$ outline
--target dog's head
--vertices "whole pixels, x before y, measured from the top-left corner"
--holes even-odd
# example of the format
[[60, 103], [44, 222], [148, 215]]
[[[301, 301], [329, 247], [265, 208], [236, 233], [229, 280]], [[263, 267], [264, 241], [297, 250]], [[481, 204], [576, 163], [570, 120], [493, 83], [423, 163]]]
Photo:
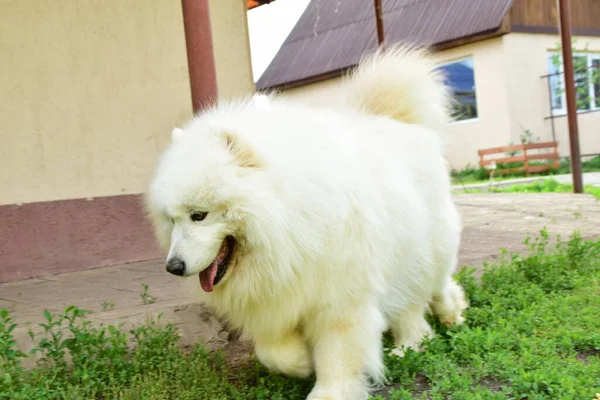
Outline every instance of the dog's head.
[[243, 258], [247, 243], [244, 224], [246, 210], [245, 201], [256, 188], [252, 184], [252, 176], [261, 172], [263, 165], [247, 144], [235, 134], [225, 129], [215, 127], [201, 121], [196, 121], [185, 130], [177, 129], [173, 131], [171, 144], [163, 154], [146, 198], [146, 204], [160, 244], [168, 254], [166, 269], [172, 274], [182, 276], [198, 276], [204, 291], [211, 292], [217, 284], [225, 284], [231, 272]]

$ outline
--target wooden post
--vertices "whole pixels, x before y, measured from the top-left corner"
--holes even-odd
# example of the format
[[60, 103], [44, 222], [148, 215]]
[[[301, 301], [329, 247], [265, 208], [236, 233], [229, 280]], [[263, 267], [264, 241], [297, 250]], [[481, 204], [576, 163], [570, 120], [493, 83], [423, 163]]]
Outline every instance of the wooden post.
[[212, 33], [210, 21], [208, 0], [181, 0], [187, 53], [189, 75], [190, 81], [192, 105], [194, 114], [217, 100], [217, 91], [216, 72], [214, 58], [212, 38]]
[[572, 29], [571, 25], [570, 0], [557, 0], [559, 13], [559, 27], [561, 36], [565, 89], [567, 108], [571, 162], [573, 185], [575, 193], [583, 193], [583, 188], [582, 169], [578, 128], [576, 93], [574, 77], [574, 70], [572, 52], [571, 33]]
[[529, 163], [527, 151], [527, 145], [525, 144], [523, 144], [523, 148], [524, 164], [525, 174], [527, 178], [529, 175]]
[[375, 11], [376, 21], [377, 33], [378, 45], [381, 47], [385, 39], [384, 33], [383, 16], [382, 0], [374, 0]]

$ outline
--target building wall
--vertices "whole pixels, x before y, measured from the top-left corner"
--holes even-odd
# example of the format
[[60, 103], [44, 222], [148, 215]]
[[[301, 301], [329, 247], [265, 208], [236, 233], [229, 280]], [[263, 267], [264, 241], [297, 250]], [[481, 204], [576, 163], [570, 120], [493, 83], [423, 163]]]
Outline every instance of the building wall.
[[[160, 150], [165, 145], [173, 126], [182, 123], [191, 116], [188, 72], [180, 1], [152, 0], [91, 2], [75, 0], [62, 0], [58, 2], [9, 0], [0, 2], [0, 105], [0, 204], [10, 204], [139, 193], [144, 191]], [[224, 99], [254, 91], [246, 21], [245, 0], [210, 0], [210, 9], [219, 93]]]
[[247, 0], [209, 0], [215, 62], [217, 77], [218, 92], [221, 99], [229, 99], [252, 94], [255, 90], [252, 69], [247, 19]]
[[[170, 0], [107, 0], [101, 1], [61, 0], [0, 0], [0, 187], [0, 282], [164, 257], [158, 250], [139, 194], [145, 192], [159, 153], [167, 143], [173, 126], [181, 125], [192, 116], [190, 88], [181, 2]], [[210, 0], [219, 95], [223, 97], [251, 93], [254, 87], [250, 65], [244, 0]]]
[[165, 144], [172, 126], [189, 117], [191, 110], [185, 46], [180, 3], [167, 0], [146, 0], [132, 1], [110, 0], [95, 2], [74, 0], [46, 1], [41, 0], [29, 1], [11, 0], [0, 2], [0, 52], [0, 143], [0, 204], [5, 204], [138, 193], [144, 191], [158, 151]]
[[[508, 116], [508, 97], [503, 40], [499, 37], [435, 53], [434, 58], [440, 64], [468, 57], [473, 57], [478, 111], [478, 118], [474, 120], [455, 122], [449, 125], [445, 134], [447, 157], [452, 167], [458, 169], [463, 168], [469, 164], [475, 165], [478, 161], [477, 150], [488, 147], [505, 145], [510, 139], [510, 120]], [[304, 101], [314, 102], [331, 95], [335, 87], [339, 82], [339, 77], [325, 81], [303, 86], [285, 91], [286, 96]]]
[[[548, 73], [548, 51], [557, 51], [560, 38], [557, 34], [511, 33], [503, 36], [435, 53], [434, 58], [440, 64], [466, 57], [473, 56], [478, 112], [478, 119], [455, 122], [449, 125], [445, 136], [447, 157], [452, 167], [458, 169], [478, 165], [477, 151], [481, 149], [518, 143], [526, 130], [531, 131], [535, 139], [553, 141], [551, 113], [547, 80], [540, 77]], [[581, 154], [600, 154], [600, 111], [578, 113]], [[313, 100], [331, 95], [339, 79], [325, 81], [288, 90], [285, 95], [295, 98]], [[559, 143], [559, 152], [562, 157], [570, 154], [566, 115], [554, 119], [554, 136]], [[577, 36], [575, 49], [600, 53], [600, 37]]]
[[[506, 58], [510, 61], [507, 65], [509, 95], [510, 99], [511, 131], [511, 140], [518, 143], [524, 130], [531, 130], [535, 138], [539, 137], [543, 141], [552, 140], [552, 121], [548, 118], [551, 114], [547, 80], [540, 77], [548, 73], [548, 52], [557, 50], [560, 39], [559, 35], [551, 34], [512, 33], [504, 37], [504, 45], [506, 53]], [[578, 114], [581, 154], [600, 154], [600, 128], [600, 111], [593, 111]], [[555, 137], [559, 144], [559, 151], [561, 156], [566, 156], [570, 154], [568, 134], [567, 116], [561, 116], [554, 119]], [[600, 53], [600, 37], [593, 37], [577, 36], [575, 44], [575, 51], [587, 49], [595, 53]]]
[[[511, 31], [532, 32], [541, 32], [558, 34], [558, 13], [556, 0], [514, 0], [510, 12]], [[595, 31], [596, 35], [600, 29], [600, 5], [597, 0], [576, 0], [570, 8], [572, 28], [575, 34], [587, 34], [583, 32]]]
[[461, 169], [470, 165], [477, 166], [479, 161], [477, 151], [486, 148], [505, 145], [509, 141], [510, 129], [509, 100], [507, 88], [506, 61], [504, 50], [503, 37], [498, 37], [435, 53], [434, 57], [440, 64], [467, 57], [473, 57], [478, 115], [478, 119], [452, 122], [445, 133], [447, 158], [452, 169]]

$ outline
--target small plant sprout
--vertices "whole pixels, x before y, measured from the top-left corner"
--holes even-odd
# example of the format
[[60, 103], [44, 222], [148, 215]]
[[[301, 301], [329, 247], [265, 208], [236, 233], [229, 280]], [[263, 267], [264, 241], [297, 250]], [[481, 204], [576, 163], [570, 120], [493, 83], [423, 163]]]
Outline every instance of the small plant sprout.
[[141, 298], [144, 304], [151, 304], [156, 302], [157, 298], [153, 296], [149, 293], [149, 286], [146, 284], [142, 283], [143, 291], [140, 295]]

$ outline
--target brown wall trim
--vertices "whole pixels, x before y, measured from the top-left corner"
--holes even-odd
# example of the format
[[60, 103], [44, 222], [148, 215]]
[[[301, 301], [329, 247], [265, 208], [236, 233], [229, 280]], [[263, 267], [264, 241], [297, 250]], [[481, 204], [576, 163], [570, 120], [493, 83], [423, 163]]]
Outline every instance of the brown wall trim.
[[[558, 27], [554, 26], [540, 26], [518, 25], [511, 25], [511, 32], [530, 33], [558, 34], [559, 32]], [[573, 28], [573, 35], [592, 36], [600, 36], [600, 29], [589, 29]]]
[[4, 282], [46, 276], [54, 274], [78, 271], [117, 264], [163, 258], [157, 247], [151, 227], [145, 215], [142, 200], [139, 195], [124, 195], [119, 196], [95, 198], [91, 200], [82, 199], [0, 206], [0, 282]]

